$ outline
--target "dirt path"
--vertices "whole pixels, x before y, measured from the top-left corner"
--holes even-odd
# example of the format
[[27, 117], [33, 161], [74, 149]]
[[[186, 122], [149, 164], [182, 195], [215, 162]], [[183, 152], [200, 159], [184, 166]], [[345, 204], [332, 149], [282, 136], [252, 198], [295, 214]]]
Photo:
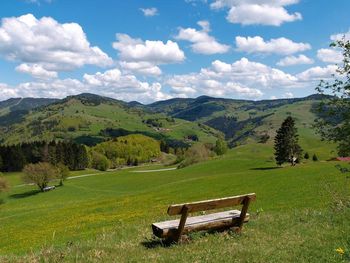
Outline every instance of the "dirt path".
[[[122, 170], [136, 168], [138, 167], [124, 167], [117, 169], [109, 170], [105, 172], [93, 173], [89, 174], [85, 174], [74, 176], [68, 177], [67, 180], [69, 180], [81, 178], [93, 176], [100, 175], [102, 175], [117, 171]], [[174, 170], [177, 168], [175, 167], [173, 168], [167, 168], [161, 169], [149, 170], [131, 171], [132, 172], [142, 173], [151, 172], [157, 172]], [[31, 183], [32, 184], [24, 184], [16, 185], [13, 187], [21, 187], [31, 185], [35, 185]], [[152, 165], [144, 165], [144, 167], [150, 166]]]
[[158, 172], [167, 171], [176, 170], [177, 168], [178, 167], [173, 167], [171, 168], [158, 169], [152, 170], [144, 170], [130, 171], [133, 173], [141, 173], [154, 172]]

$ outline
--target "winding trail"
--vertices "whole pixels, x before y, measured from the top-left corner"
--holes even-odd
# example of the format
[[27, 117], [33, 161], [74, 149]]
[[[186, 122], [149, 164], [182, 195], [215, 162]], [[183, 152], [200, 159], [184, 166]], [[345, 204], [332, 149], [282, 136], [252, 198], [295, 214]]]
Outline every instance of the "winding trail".
[[174, 167], [170, 168], [159, 169], [153, 170], [141, 170], [131, 171], [129, 172], [138, 173], [143, 173], [154, 172], [158, 172], [167, 171], [176, 170], [177, 168], [178, 167]]
[[[104, 172], [87, 174], [80, 175], [68, 177], [67, 180], [69, 180], [81, 178], [93, 176], [106, 174], [120, 170], [123, 170], [135, 168], [136, 167], [122, 167], [124, 168], [112, 170]], [[173, 168], [169, 168], [150, 170], [143, 170], [131, 171], [129, 172], [136, 173], [141, 173], [154, 172], [158, 172], [175, 170], [178, 168], [174, 167], [171, 167]], [[21, 187], [31, 185], [35, 185], [32, 183], [28, 183], [30, 184], [23, 184], [12, 186], [15, 187]], [[149, 165], [144, 165], [147, 166]]]

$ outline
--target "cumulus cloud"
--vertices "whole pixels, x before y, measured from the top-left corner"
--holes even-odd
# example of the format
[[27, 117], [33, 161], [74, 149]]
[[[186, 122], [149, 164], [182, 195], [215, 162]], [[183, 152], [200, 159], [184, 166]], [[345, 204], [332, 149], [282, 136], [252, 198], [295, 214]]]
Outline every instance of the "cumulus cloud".
[[[7, 86], [7, 93], [11, 93], [11, 96], [6, 97], [41, 97], [58, 98], [62, 98], [69, 95], [76, 94], [89, 91], [88, 87], [78, 80], [69, 78], [67, 79], [57, 79], [37, 81], [21, 83], [15, 86]], [[1, 85], [0, 90], [2, 90]]]
[[291, 92], [287, 92], [282, 96], [285, 98], [294, 98], [294, 94]]
[[277, 61], [277, 65], [282, 66], [300, 65], [301, 64], [312, 64], [314, 63], [313, 59], [310, 58], [304, 55], [301, 55], [297, 56], [288, 56], [282, 59], [278, 62]]
[[31, 14], [18, 17], [3, 18], [1, 21], [0, 34], [0, 54], [10, 61], [18, 61], [25, 64], [18, 66], [19, 71], [29, 73], [33, 72], [37, 78], [39, 75], [56, 76], [53, 72], [62, 71], [69, 71], [81, 67], [85, 65], [108, 66], [112, 64], [112, 59], [98, 47], [90, 45], [83, 30], [79, 24], [75, 23], [67, 23], [61, 24], [49, 16], [38, 19]]
[[289, 39], [283, 37], [269, 40], [270, 41], [265, 41], [262, 37], [258, 36], [252, 37], [248, 37], [236, 36], [236, 42], [237, 50], [240, 51], [250, 53], [261, 53], [287, 55], [311, 49], [310, 44], [306, 43], [296, 43]]
[[103, 72], [98, 72], [94, 74], [84, 74], [83, 79], [81, 80], [68, 78], [66, 79], [43, 79], [35, 81], [22, 83], [15, 86], [11, 86], [0, 83], [0, 100], [12, 97], [39, 97], [62, 98], [69, 95], [82, 93], [86, 92], [93, 93], [118, 99], [126, 101], [131, 101], [135, 100], [146, 103], [152, 102], [156, 100], [162, 100], [171, 98], [171, 96], [163, 92], [161, 83], [155, 82], [151, 83], [144, 81], [140, 81], [136, 76], [129, 74], [125, 74], [118, 69], [113, 69]]
[[350, 30], [347, 32], [343, 33], [339, 33], [331, 35], [330, 39], [334, 41], [341, 40], [350, 40]]
[[[222, 97], [228, 97], [254, 99], [258, 99], [262, 97], [267, 90], [273, 90], [305, 88], [312, 86], [316, 86], [321, 79], [328, 79], [332, 77], [332, 74], [336, 74], [337, 67], [333, 65], [329, 65], [325, 67], [313, 67], [306, 70], [295, 75], [289, 74], [283, 71], [258, 62], [251, 61], [246, 58], [242, 58], [232, 63], [228, 63], [218, 60], [213, 61], [210, 67], [203, 68], [198, 72], [194, 72], [189, 74], [175, 75], [167, 79], [164, 84], [171, 87], [171, 94], [176, 97], [195, 97], [203, 94], [211, 96]], [[295, 97], [291, 91], [286, 91], [282, 97], [289, 98]], [[271, 97], [272, 100], [277, 97]]]
[[56, 78], [58, 74], [54, 71], [49, 71], [43, 68], [42, 65], [38, 64], [29, 64], [23, 63], [16, 67], [16, 71], [23, 73], [26, 73], [31, 75], [35, 78], [42, 79]]
[[223, 44], [219, 43], [214, 37], [209, 35], [210, 29], [210, 23], [207, 21], [200, 21], [197, 23], [201, 28], [201, 30], [197, 30], [193, 28], [180, 28], [178, 34], [174, 37], [178, 40], [183, 40], [191, 42], [191, 47], [193, 52], [201, 54], [209, 55], [216, 54], [220, 54], [228, 52], [230, 46]]
[[253, 25], [255, 24], [262, 25], [279, 26], [283, 23], [296, 21], [302, 19], [302, 15], [298, 12], [290, 13], [286, 10], [285, 6], [298, 3], [300, 0], [216, 0], [210, 5], [212, 9], [217, 9], [228, 8], [229, 10], [226, 18], [229, 22], [234, 23], [238, 23], [244, 25]]
[[155, 16], [158, 15], [158, 9], [154, 7], [150, 8], [140, 8], [140, 9], [142, 12], [144, 16], [149, 17]]
[[263, 89], [287, 87], [295, 87], [299, 86], [298, 79], [294, 76], [286, 73], [282, 71], [257, 62], [250, 61], [245, 57], [230, 64], [219, 60], [213, 61], [210, 67], [201, 69], [200, 72], [173, 76], [166, 81], [166, 84], [170, 86], [175, 96], [190, 97], [197, 96], [203, 94], [219, 97], [232, 97], [257, 99], [263, 96]]
[[161, 41], [154, 41], [148, 40], [144, 41], [140, 39], [135, 39], [126, 34], [116, 34], [117, 41], [113, 43], [113, 48], [119, 51], [120, 65], [126, 70], [142, 74], [151, 75], [160, 75], [162, 70], [157, 66], [163, 64], [167, 64], [178, 63], [184, 61], [185, 57], [184, 53], [179, 47], [177, 43], [169, 40], [165, 43]]
[[318, 67], [313, 67], [302, 72], [298, 74], [297, 73], [297, 78], [301, 80], [302, 81], [318, 81], [322, 79], [330, 79], [335, 74], [338, 67], [335, 65], [329, 65], [325, 67], [316, 66]]
[[10, 98], [20, 97], [17, 92], [19, 91], [15, 89], [4, 83], [0, 83], [0, 100], [4, 100]]
[[319, 49], [317, 52], [317, 58], [322, 61], [324, 62], [331, 63], [341, 63], [343, 59], [343, 56], [341, 51], [337, 49], [323, 48], [324, 49]]
[[162, 88], [161, 84], [157, 82], [153, 83], [144, 82], [139, 80], [133, 75], [128, 74], [124, 74], [118, 69], [112, 69], [106, 71], [102, 73], [98, 72], [95, 74], [85, 74], [83, 78], [85, 83], [93, 90], [99, 90], [99, 94], [102, 93], [103, 95], [112, 97], [128, 101], [137, 100], [143, 102], [148, 102], [156, 100], [161, 100], [166, 99], [171, 97], [162, 92]]

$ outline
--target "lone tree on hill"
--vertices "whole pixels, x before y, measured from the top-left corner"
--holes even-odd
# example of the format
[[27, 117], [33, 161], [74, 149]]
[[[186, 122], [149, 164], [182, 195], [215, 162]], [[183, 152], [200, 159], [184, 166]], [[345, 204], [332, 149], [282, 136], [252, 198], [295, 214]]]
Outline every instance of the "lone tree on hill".
[[23, 170], [24, 174], [23, 179], [25, 183], [32, 183], [37, 185], [42, 193], [50, 181], [59, 177], [59, 171], [57, 168], [50, 164], [45, 162], [38, 162], [40, 163], [26, 165]]
[[302, 150], [298, 143], [298, 139], [297, 128], [295, 127], [295, 123], [292, 117], [288, 116], [284, 121], [281, 126], [277, 131], [274, 148], [275, 150], [275, 158], [277, 165], [281, 165], [286, 162], [290, 162], [293, 167], [300, 159], [302, 152]]
[[330, 46], [339, 50], [342, 52], [343, 58], [342, 62], [337, 65], [338, 67], [335, 74], [333, 74], [333, 80], [326, 81], [322, 80], [316, 89], [320, 95], [329, 94], [333, 96], [329, 97], [324, 97], [324, 100], [320, 104], [318, 108], [318, 118], [314, 121], [316, 122], [315, 126], [322, 139], [338, 143], [338, 154], [341, 156], [350, 156], [350, 40], [344, 37], [333, 42]]
[[214, 150], [217, 155], [222, 155], [226, 153], [228, 149], [227, 142], [222, 139], [218, 139], [216, 142], [216, 144]]

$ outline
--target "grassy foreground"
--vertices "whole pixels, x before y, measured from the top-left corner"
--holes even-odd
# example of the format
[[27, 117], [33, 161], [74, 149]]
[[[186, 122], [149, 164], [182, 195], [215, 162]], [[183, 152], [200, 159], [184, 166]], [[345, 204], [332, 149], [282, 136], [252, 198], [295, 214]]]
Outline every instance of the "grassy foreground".
[[[276, 168], [272, 158], [271, 145], [252, 145], [240, 146], [223, 157], [179, 170], [158, 172], [136, 173], [131, 169], [78, 178], [66, 181], [65, 186], [44, 194], [35, 192], [32, 186], [13, 187], [11, 192], [5, 196], [5, 204], [0, 206], [0, 255], [0, 261], [7, 262], [100, 262], [311, 262], [347, 262], [346, 255], [342, 256], [334, 250], [342, 247], [348, 254], [350, 249], [350, 216], [348, 179], [335, 168], [336, 162], [308, 162], [295, 167]], [[190, 243], [165, 247], [155, 239], [152, 239], [150, 224], [157, 221], [171, 219], [165, 214], [168, 204], [249, 193], [254, 191], [257, 195], [257, 201], [250, 206], [251, 221], [246, 225], [241, 236], [229, 232], [209, 234], [203, 233], [191, 235]], [[11, 184], [18, 184], [18, 174], [11, 174]]]

